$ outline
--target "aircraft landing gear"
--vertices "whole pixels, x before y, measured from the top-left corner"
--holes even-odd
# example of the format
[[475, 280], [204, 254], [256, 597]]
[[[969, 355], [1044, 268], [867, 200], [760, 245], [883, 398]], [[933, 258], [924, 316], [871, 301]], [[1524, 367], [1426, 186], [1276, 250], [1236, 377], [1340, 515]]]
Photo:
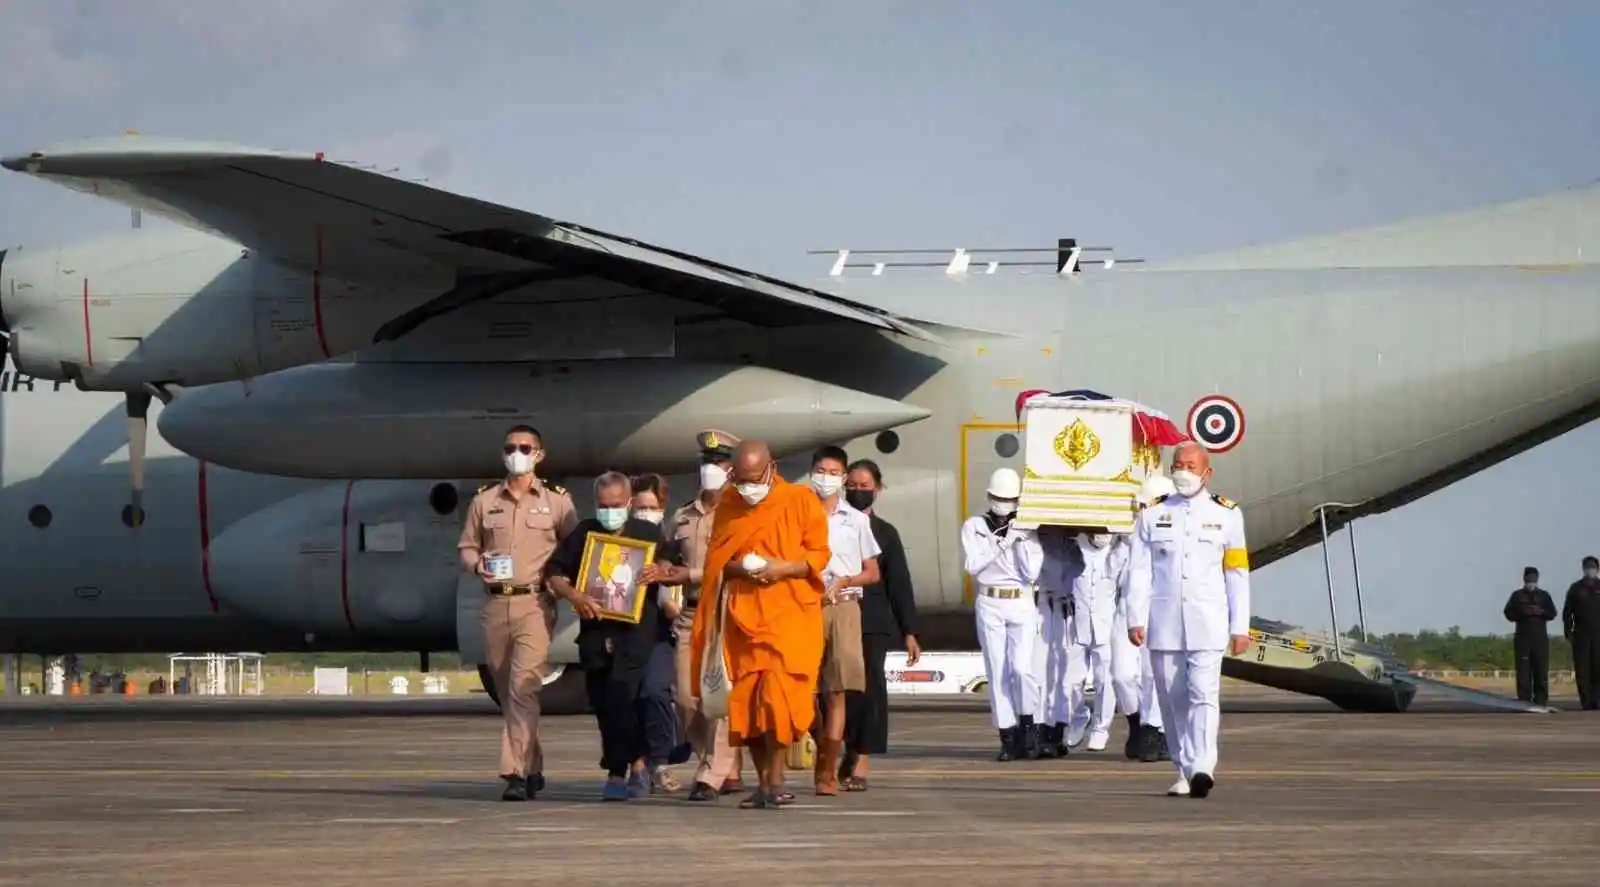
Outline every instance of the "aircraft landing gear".
[[[557, 665], [554, 671], [546, 680], [540, 695], [541, 711], [543, 715], [589, 714], [587, 691], [580, 668]], [[479, 664], [477, 668], [480, 681], [486, 695], [500, 708], [501, 703], [487, 665]]]

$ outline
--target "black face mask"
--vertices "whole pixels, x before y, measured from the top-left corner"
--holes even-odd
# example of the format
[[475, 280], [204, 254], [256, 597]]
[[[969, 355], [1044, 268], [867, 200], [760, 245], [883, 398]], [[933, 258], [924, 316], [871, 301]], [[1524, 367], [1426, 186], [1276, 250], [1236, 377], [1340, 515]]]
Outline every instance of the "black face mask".
[[875, 499], [875, 491], [864, 489], [850, 489], [845, 491], [846, 502], [853, 508], [863, 511], [871, 507]]

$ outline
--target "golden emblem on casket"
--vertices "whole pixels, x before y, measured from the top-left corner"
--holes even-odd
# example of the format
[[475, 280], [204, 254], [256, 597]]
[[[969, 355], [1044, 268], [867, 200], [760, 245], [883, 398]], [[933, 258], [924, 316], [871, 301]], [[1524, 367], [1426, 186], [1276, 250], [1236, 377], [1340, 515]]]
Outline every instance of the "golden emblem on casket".
[[1053, 443], [1054, 452], [1075, 470], [1080, 470], [1101, 452], [1101, 442], [1097, 435], [1080, 419], [1075, 419], [1071, 424], [1055, 436]]

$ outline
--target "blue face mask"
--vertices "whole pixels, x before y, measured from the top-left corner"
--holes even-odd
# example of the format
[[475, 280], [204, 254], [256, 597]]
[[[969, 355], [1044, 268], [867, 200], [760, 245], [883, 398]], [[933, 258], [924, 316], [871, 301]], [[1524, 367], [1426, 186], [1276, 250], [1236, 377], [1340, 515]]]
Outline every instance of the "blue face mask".
[[604, 529], [613, 532], [621, 528], [626, 521], [629, 509], [625, 508], [597, 508], [596, 517]]

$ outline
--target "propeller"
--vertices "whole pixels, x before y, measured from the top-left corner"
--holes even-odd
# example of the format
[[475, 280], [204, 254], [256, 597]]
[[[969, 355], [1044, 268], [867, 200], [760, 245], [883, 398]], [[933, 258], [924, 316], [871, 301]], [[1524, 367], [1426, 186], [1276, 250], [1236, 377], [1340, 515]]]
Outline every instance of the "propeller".
[[131, 478], [131, 527], [136, 531], [142, 526], [143, 518], [142, 497], [144, 486], [144, 466], [148, 423], [147, 418], [152, 398], [151, 393], [140, 392], [126, 394], [127, 432]]

